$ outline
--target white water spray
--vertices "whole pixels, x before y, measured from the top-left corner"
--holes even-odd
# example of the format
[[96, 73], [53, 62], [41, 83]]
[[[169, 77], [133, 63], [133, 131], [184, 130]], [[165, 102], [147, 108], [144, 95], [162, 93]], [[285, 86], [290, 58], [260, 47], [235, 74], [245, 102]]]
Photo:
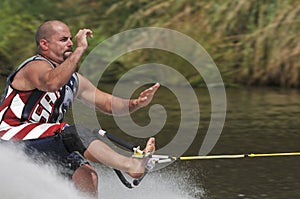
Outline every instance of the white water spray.
[[[112, 169], [104, 168], [98, 166], [96, 170], [101, 170], [101, 173], [99, 173], [99, 192], [102, 199], [142, 199], [166, 198], [179, 199], [196, 199], [203, 198], [204, 192], [202, 188], [198, 188], [195, 186], [191, 186], [189, 179], [191, 175], [187, 175], [188, 171], [175, 171], [171, 169], [160, 171], [156, 171], [148, 174], [142, 181], [139, 186], [132, 189], [128, 189], [122, 184], [118, 178], [112, 171]], [[128, 176], [126, 176], [130, 183], [131, 178]]]
[[[3, 199], [60, 199], [90, 199], [78, 191], [74, 188], [73, 184], [60, 176], [54, 166], [50, 164], [43, 164], [43, 165], [35, 163], [28, 157], [24, 153], [19, 147], [8, 146], [0, 144], [0, 157], [1, 161], [0, 168], [0, 198]], [[167, 173], [158, 171], [148, 174], [143, 180], [139, 186], [131, 190], [127, 188], [122, 184], [114, 173], [112, 169], [102, 166], [94, 165], [99, 175], [99, 199], [141, 199], [165, 198], [182, 199], [189, 199], [200, 198], [193, 195], [202, 196], [204, 190], [192, 188], [188, 183], [188, 176], [177, 171], [170, 171]]]
[[54, 167], [49, 164], [45, 165], [39, 165], [31, 160], [24, 153], [20, 147], [7, 146], [0, 144], [0, 157], [1, 161], [0, 168], [0, 194], [1, 199], [54, 199], [80, 199], [87, 198], [80, 193], [74, 188], [72, 184], [63, 178], [58, 175]]

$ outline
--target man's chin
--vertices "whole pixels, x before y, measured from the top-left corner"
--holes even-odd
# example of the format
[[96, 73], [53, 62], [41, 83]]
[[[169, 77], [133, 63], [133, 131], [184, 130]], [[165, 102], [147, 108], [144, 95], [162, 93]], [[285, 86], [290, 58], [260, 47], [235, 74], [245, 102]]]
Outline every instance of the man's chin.
[[73, 53], [69, 51], [67, 53], [66, 51], [63, 55], [64, 59], [65, 60]]

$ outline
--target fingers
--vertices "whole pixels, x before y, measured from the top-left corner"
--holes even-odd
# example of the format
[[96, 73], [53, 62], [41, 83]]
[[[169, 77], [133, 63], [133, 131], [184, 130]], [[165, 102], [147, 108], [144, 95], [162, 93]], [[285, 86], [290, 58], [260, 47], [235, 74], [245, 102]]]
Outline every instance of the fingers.
[[140, 97], [145, 97], [149, 95], [154, 95], [154, 94], [160, 86], [159, 82], [158, 84], [157, 82], [155, 85], [143, 91], [140, 95]]
[[155, 91], [161, 86], [159, 85], [161, 84], [157, 83], [148, 89], [146, 90]]
[[159, 82], [158, 84], [157, 82], [156, 84], [140, 93], [138, 100], [138, 105], [141, 107], [148, 105], [151, 101], [153, 97], [153, 96], [157, 90], [160, 86]]
[[93, 37], [93, 33], [92, 30], [88, 29], [80, 29], [77, 34], [77, 35], [84, 36], [89, 36], [91, 39]]
[[86, 35], [90, 37], [92, 40], [93, 36], [93, 32], [89, 29], [86, 30]]
[[88, 36], [89, 38], [93, 38], [93, 32], [89, 29], [83, 29], [79, 30], [75, 37], [76, 38], [77, 46], [78, 47], [82, 47], [87, 48], [88, 44], [87, 39], [86, 37]]

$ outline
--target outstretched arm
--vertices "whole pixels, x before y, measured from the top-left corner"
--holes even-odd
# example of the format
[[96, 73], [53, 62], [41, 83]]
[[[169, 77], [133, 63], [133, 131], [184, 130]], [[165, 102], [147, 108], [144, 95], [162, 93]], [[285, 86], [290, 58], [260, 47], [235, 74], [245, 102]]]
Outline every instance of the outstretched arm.
[[96, 109], [109, 114], [118, 114], [116, 115], [128, 114], [137, 110], [149, 104], [152, 100], [155, 93], [161, 84], [157, 83], [153, 86], [147, 89], [140, 93], [139, 97], [135, 99], [125, 99], [117, 97], [102, 91], [96, 88], [89, 80], [82, 76], [83, 75], [78, 74], [79, 80], [79, 87], [78, 94], [77, 98], [86, 104], [97, 107]]

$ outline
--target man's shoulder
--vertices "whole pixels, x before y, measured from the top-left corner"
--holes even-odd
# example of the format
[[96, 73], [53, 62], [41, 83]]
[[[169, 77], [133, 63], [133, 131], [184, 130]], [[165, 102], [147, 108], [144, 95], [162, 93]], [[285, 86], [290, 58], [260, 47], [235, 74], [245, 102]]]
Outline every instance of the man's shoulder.
[[31, 61], [28, 62], [28, 64], [40, 64], [49, 65], [54, 68], [55, 67], [55, 63], [54, 65], [51, 61], [44, 57], [39, 55], [34, 55], [36, 56], [31, 57]]
[[37, 70], [38, 71], [44, 70], [48, 68], [54, 68], [53, 64], [47, 60], [48, 59], [38, 57], [39, 58], [32, 59], [32, 60], [27, 62], [24, 66], [25, 67], [26, 65], [27, 70], [30, 71], [32, 70], [35, 71]]
[[35, 55], [31, 57], [22, 62], [16, 69], [15, 72], [19, 71], [20, 70], [24, 67], [30, 65], [35, 65], [39, 64], [37, 65], [43, 64], [51, 66], [51, 62], [50, 62], [45, 58], [38, 55]]

